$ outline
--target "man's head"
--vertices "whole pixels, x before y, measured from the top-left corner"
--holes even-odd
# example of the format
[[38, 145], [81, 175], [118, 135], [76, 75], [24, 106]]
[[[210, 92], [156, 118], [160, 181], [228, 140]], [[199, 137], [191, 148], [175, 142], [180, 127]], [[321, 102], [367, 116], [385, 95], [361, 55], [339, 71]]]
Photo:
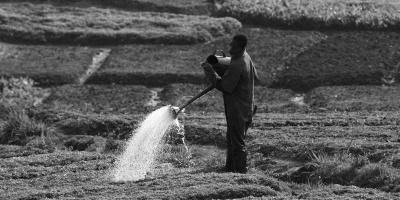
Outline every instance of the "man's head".
[[243, 34], [236, 34], [232, 39], [230, 43], [230, 47], [229, 51], [230, 55], [234, 56], [236, 55], [240, 55], [246, 49], [247, 43], [247, 36]]

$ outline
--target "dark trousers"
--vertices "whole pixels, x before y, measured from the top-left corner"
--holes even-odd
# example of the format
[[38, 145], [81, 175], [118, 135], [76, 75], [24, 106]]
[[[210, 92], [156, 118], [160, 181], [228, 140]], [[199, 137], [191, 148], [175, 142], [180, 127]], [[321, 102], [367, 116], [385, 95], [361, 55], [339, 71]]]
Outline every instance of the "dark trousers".
[[227, 151], [226, 163], [225, 167], [227, 172], [243, 173], [247, 173], [247, 153], [245, 147], [245, 139], [247, 131], [251, 123], [251, 120], [246, 122], [241, 122], [237, 120], [237, 117], [233, 116], [227, 116], [227, 136], [226, 134], [228, 150]]

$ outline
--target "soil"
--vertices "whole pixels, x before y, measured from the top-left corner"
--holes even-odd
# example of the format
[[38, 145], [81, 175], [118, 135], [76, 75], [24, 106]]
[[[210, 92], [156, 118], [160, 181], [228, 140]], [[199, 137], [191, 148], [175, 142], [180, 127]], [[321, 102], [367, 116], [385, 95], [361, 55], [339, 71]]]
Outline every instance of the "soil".
[[[27, 146], [0, 144], [0, 199], [258, 199], [400, 199], [400, 190], [398, 181], [400, 164], [399, 103], [400, 94], [398, 87], [399, 38], [395, 32], [328, 32], [280, 30], [245, 26], [242, 30], [250, 38], [248, 50], [264, 80], [255, 87], [256, 104], [259, 108], [247, 137], [248, 160], [249, 174], [222, 173], [221, 169], [224, 165], [226, 146], [225, 137], [226, 125], [221, 94], [214, 90], [191, 104], [179, 116], [180, 123], [184, 125], [186, 142], [190, 152], [186, 151], [183, 145], [166, 144], [162, 153], [145, 179], [135, 182], [113, 182], [111, 175], [115, 160], [120, 155], [125, 143], [146, 115], [164, 105], [179, 105], [206, 87], [208, 83], [198, 66], [214, 49], [227, 50], [230, 36], [204, 44], [182, 46], [176, 45], [138, 45], [108, 46], [112, 51], [102, 67], [82, 85], [76, 84], [89, 65], [92, 58], [99, 51], [98, 47], [35, 46], [16, 44], [1, 44], [2, 49], [11, 48], [0, 52], [0, 61], [16, 69], [0, 76], [12, 76], [21, 73], [50, 88], [52, 93], [40, 106], [28, 109], [27, 114], [31, 120], [39, 121], [55, 129], [59, 133], [48, 137], [51, 143], [38, 136], [31, 137]], [[329, 174], [346, 167], [346, 163], [337, 164], [328, 174], [320, 173], [323, 160], [331, 162], [340, 160], [340, 156], [348, 158], [353, 162], [366, 162], [367, 168], [359, 168], [359, 172], [381, 166], [377, 171], [366, 176], [350, 174], [341, 175], [336, 179]], [[147, 104], [154, 99], [160, 102], [155, 105]], [[52, 81], [46, 84], [39, 76]], [[8, 122], [0, 119], [0, 127]], [[45, 62], [49, 69], [31, 66], [45, 66]], [[57, 77], [58, 72], [63, 78]]]
[[[375, 85], [388, 84], [390, 81], [399, 79], [398, 69], [400, 65], [400, 37], [399, 33], [391, 32], [327, 32], [328, 38], [306, 50], [300, 54], [288, 64], [282, 75], [283, 77], [278, 80], [276, 87], [284, 87], [299, 91], [307, 91], [317, 86], [332, 85]], [[390, 84], [399, 83], [396, 81]]]

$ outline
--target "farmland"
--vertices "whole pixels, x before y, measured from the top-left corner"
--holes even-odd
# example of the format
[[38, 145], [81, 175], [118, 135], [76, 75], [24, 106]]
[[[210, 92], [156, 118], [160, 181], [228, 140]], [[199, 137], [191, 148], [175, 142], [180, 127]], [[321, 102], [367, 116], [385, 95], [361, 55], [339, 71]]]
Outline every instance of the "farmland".
[[[12, 1], [0, 0], [0, 62], [0, 103], [0, 199], [400, 199], [400, 133], [399, 48], [398, 15], [394, 10], [399, 4], [393, 1], [341, 1], [259, 0], [256, 7], [251, 2], [231, 0], [217, 1], [160, 1], [134, 0], [112, 3], [100, 0], [74, 1]], [[260, 79], [255, 86], [255, 101], [259, 108], [247, 137], [248, 164], [249, 172], [245, 174], [225, 173], [221, 171], [225, 161], [226, 142], [225, 137], [226, 126], [222, 95], [216, 89], [191, 104], [178, 118], [184, 127], [186, 146], [166, 141], [152, 168], [142, 181], [113, 182], [111, 172], [127, 141], [150, 112], [167, 105], [179, 105], [209, 85], [199, 65], [216, 49], [227, 51], [231, 37], [240, 31], [249, 37], [248, 51], [259, 71]]]

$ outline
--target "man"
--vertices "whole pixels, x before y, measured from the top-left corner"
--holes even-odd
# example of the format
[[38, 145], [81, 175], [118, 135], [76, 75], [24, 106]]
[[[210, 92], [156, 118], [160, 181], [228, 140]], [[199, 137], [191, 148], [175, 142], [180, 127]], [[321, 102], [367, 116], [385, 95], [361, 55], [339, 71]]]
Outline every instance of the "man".
[[228, 146], [225, 170], [229, 172], [247, 173], [247, 162], [246, 164], [247, 154], [245, 148], [245, 140], [246, 134], [256, 110], [256, 107], [254, 103], [254, 81], [257, 73], [252, 61], [252, 60], [246, 51], [247, 41], [247, 36], [243, 34], [237, 34], [231, 39], [229, 52], [231, 56], [231, 63], [221, 78], [213, 69], [211, 65], [205, 65], [204, 70], [205, 74], [216, 88], [223, 93], [225, 112], [227, 124], [227, 144]]

